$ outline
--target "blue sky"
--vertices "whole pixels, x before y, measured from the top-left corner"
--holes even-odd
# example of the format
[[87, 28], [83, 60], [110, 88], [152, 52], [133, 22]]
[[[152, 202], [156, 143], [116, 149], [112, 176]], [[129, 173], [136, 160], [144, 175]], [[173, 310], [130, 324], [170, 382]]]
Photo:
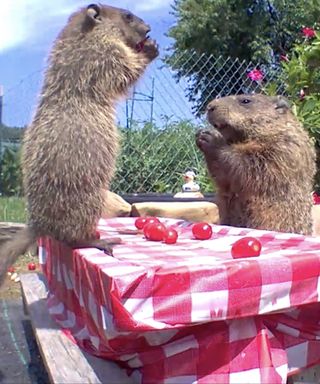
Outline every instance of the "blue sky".
[[[21, 125], [29, 122], [36, 103], [36, 99], [46, 58], [51, 47], [53, 40], [64, 25], [71, 12], [82, 6], [88, 5], [91, 1], [75, 0], [56, 0], [52, 1], [36, 0], [15, 0], [13, 1], [3, 1], [1, 5], [0, 44], [0, 83], [4, 88], [4, 101], [3, 122], [9, 125]], [[141, 0], [137, 1], [131, 0], [108, 0], [107, 4], [129, 9], [147, 21], [152, 26], [152, 37], [156, 38], [160, 45], [161, 55], [170, 44], [170, 40], [164, 35], [175, 21], [170, 12], [172, 0]], [[144, 109], [149, 108], [144, 102]], [[160, 108], [165, 111], [165, 105]]]

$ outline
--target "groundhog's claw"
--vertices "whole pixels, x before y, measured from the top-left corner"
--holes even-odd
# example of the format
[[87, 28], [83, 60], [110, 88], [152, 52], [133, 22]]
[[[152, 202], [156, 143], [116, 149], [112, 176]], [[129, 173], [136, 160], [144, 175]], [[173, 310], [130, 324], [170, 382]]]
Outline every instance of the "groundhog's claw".
[[201, 130], [196, 133], [196, 144], [199, 149], [204, 152], [205, 152], [206, 142], [208, 143], [207, 136], [205, 133], [206, 132]]
[[87, 240], [70, 243], [69, 246], [74, 249], [85, 248], [96, 248], [111, 256], [113, 256], [113, 246], [121, 243], [121, 238], [110, 238], [108, 239], [97, 239]]
[[146, 40], [143, 46], [142, 52], [147, 56], [150, 61], [154, 60], [159, 54], [159, 47], [155, 40], [151, 39], [147, 39], [149, 40]]
[[225, 141], [223, 137], [217, 130], [213, 129], [209, 130], [199, 130], [196, 134], [196, 144], [201, 151], [205, 153], [209, 153], [213, 150], [225, 144]]
[[113, 239], [98, 239], [96, 244], [95, 247], [96, 248], [102, 251], [106, 254], [112, 256], [113, 256], [113, 246], [117, 244], [121, 243], [121, 239], [115, 238]]

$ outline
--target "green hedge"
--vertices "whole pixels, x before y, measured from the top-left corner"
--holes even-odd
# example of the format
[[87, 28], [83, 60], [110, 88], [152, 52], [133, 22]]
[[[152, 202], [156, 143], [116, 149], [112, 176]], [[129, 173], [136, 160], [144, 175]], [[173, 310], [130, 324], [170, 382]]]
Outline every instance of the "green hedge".
[[[199, 127], [188, 121], [171, 122], [165, 122], [159, 127], [149, 123], [132, 124], [131, 128], [119, 128], [122, 139], [121, 153], [118, 159], [117, 168], [111, 187], [112, 190], [118, 193], [146, 193], [150, 192], [165, 193], [174, 193], [180, 191], [183, 183], [182, 174], [188, 169], [193, 169], [198, 176], [197, 181], [200, 185], [202, 192], [213, 192], [212, 181], [208, 178], [206, 167], [202, 155], [195, 145], [195, 132]], [[22, 195], [20, 156], [19, 150], [7, 147], [3, 152], [1, 164], [0, 191], [3, 196]]]
[[194, 169], [198, 177], [196, 181], [200, 183], [202, 192], [209, 192], [213, 190], [212, 183], [208, 178], [202, 155], [195, 145], [195, 134], [197, 127], [192, 124], [188, 121], [179, 121], [181, 122], [172, 123], [165, 125], [161, 128], [149, 123], [144, 124], [142, 127], [137, 124], [130, 129], [121, 129], [122, 139], [122, 151], [118, 161], [117, 171], [112, 184], [112, 190], [119, 193], [137, 193], [156, 192], [160, 193], [180, 191], [183, 183], [182, 174], [188, 169]]

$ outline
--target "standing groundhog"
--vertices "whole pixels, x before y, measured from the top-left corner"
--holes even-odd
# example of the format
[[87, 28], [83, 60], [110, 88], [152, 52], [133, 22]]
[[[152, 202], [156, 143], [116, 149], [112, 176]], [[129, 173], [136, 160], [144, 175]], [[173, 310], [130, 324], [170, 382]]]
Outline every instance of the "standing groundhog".
[[128, 90], [141, 76], [149, 63], [158, 56], [158, 47], [154, 40], [148, 38], [150, 27], [142, 20], [128, 11], [104, 5], [92, 4], [71, 15], [67, 24], [56, 40], [50, 56], [38, 107], [31, 125], [26, 131], [23, 144], [22, 164], [24, 187], [28, 212], [28, 226], [11, 241], [2, 246], [0, 252], [0, 281], [9, 266], [40, 236], [50, 236], [74, 248], [96, 247], [112, 254], [112, 244], [118, 243], [120, 239], [100, 240], [96, 238], [96, 226], [105, 203], [104, 196], [114, 172], [118, 146], [118, 137], [115, 121], [115, 103], [127, 94]]
[[210, 130], [201, 130], [196, 135], [196, 144], [204, 154], [208, 169], [217, 186], [217, 202], [220, 213], [221, 224], [233, 226], [290, 232], [304, 234], [312, 234], [312, 199], [313, 181], [316, 169], [315, 164], [315, 151], [311, 140], [306, 132], [290, 110], [286, 101], [279, 97], [273, 97], [262, 95], [241, 95], [220, 98], [210, 102], [207, 108], [207, 117], [209, 122], [214, 128]]

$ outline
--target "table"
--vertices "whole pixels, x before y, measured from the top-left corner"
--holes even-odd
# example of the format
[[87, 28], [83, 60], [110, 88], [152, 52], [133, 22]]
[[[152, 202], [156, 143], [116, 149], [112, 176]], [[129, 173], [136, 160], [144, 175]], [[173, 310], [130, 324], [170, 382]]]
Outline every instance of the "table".
[[[247, 383], [285, 383], [287, 376], [320, 362], [320, 307], [319, 303], [320, 239], [299, 235], [213, 225], [213, 237], [208, 241], [193, 240], [190, 223], [172, 219], [161, 219], [165, 224], [175, 227], [179, 232], [178, 244], [170, 245], [145, 240], [142, 235], [121, 235], [123, 243], [114, 248], [114, 258], [94, 249], [71, 251], [49, 238], [41, 238], [39, 245], [40, 262], [49, 285], [48, 307], [51, 315], [69, 337], [82, 348], [93, 355], [116, 361], [141, 383], [211, 383]], [[263, 245], [260, 257], [233, 260], [230, 253], [231, 245], [244, 235], [258, 238]], [[101, 237], [116, 236], [119, 229], [134, 229], [134, 218], [118, 218], [99, 221]]]

